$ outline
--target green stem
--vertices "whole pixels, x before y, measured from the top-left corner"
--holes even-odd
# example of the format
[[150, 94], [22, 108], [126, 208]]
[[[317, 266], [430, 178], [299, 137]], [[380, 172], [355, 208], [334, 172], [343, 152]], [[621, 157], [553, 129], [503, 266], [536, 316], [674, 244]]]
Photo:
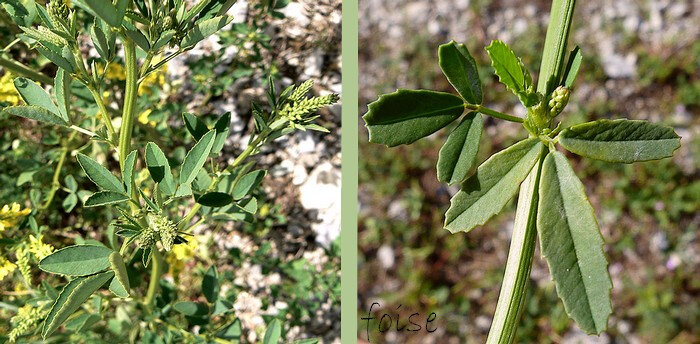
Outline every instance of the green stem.
[[89, 90], [93, 97], [97, 105], [100, 112], [99, 116], [107, 128], [108, 132], [108, 138], [111, 143], [115, 135], [115, 130], [112, 123], [103, 99], [101, 93], [100, 95], [100, 90], [94, 87], [89, 87]]
[[530, 173], [521, 186], [511, 242], [503, 280], [493, 320], [486, 343], [513, 343], [519, 319], [521, 315], [531, 269], [536, 241], [536, 227], [537, 207], [539, 199], [538, 190], [541, 172], [542, 163], [546, 154], [546, 148], [543, 148], [538, 164]]
[[499, 112], [495, 110], [479, 105], [467, 104], [466, 108], [497, 118], [513, 122], [523, 123], [524, 119], [519, 117], [514, 116]]
[[63, 167], [69, 149], [68, 147], [75, 136], [77, 132], [72, 132], [67, 139], [63, 142], [63, 146], [61, 150], [60, 154], [53, 176], [52, 181], [52, 185], [45, 202], [43, 205], [41, 205], [39, 210], [43, 210], [47, 209], [52, 202], [55, 196], [55, 194], [60, 187], [60, 173]]
[[152, 266], [148, 290], [145, 299], [144, 303], [148, 311], [152, 313], [155, 296], [158, 290], [160, 278], [163, 272], [163, 257], [158, 249], [154, 248], [151, 252], [152, 257], [151, 262]]
[[[138, 87], [138, 73], [139, 69], [136, 54], [136, 48], [134, 43], [129, 39], [124, 39], [125, 71], [126, 77], [122, 118], [122, 122], [119, 134], [118, 150], [120, 167], [122, 168], [127, 156], [131, 150], [131, 141], [135, 117], [135, 111]], [[132, 181], [132, 198], [138, 200], [139, 196], [133, 180]], [[132, 204], [132, 211], [138, 211], [137, 207]]]
[[561, 77], [561, 72], [566, 53], [567, 43], [575, 6], [575, 0], [553, 0], [550, 13], [550, 19], [545, 41], [538, 80], [537, 91], [545, 95], [547, 95], [553, 91]]
[[125, 38], [124, 42], [125, 68], [126, 80], [125, 85], [124, 100], [121, 129], [119, 135], [119, 144], [118, 149], [120, 165], [123, 165], [130, 150], [134, 123], [134, 115], [136, 103], [138, 85], [137, 81], [138, 75], [138, 68], [135, 45], [131, 40]]
[[[536, 224], [539, 182], [543, 160], [548, 148], [544, 147], [538, 164], [521, 186], [516, 213], [512, 239], [503, 282], [500, 293], [493, 322], [487, 339], [487, 343], [509, 344], [514, 342], [515, 334], [523, 306], [533, 258], [536, 239]], [[561, 65], [563, 61], [574, 8], [575, 0], [553, 0], [551, 10], [549, 27], [545, 41], [540, 75], [537, 90], [542, 93], [548, 93], [560, 78]]]
[[26, 77], [33, 80], [49, 85], [53, 85], [53, 79], [47, 76], [17, 62], [0, 56], [0, 67], [4, 67], [8, 71], [14, 74]]

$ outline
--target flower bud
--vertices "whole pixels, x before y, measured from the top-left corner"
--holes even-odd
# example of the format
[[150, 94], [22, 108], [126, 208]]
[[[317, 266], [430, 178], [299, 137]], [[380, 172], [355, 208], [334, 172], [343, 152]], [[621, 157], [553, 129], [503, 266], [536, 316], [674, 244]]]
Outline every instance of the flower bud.
[[559, 86], [554, 90], [548, 103], [550, 111], [550, 117], [556, 117], [564, 109], [568, 102], [569, 98], [571, 92], [569, 88]]
[[67, 21], [69, 16], [70, 12], [67, 5], [66, 6], [65, 0], [51, 0], [48, 5], [48, 12], [50, 19], [55, 23], [53, 24], [58, 26], [59, 20]]

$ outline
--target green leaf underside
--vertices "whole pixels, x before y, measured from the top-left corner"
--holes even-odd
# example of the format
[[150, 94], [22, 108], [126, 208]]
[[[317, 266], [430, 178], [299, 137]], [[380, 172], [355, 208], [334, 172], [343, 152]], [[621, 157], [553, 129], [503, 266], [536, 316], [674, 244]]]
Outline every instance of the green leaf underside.
[[145, 156], [146, 164], [150, 174], [154, 181], [158, 183], [161, 191], [167, 195], [172, 195], [175, 191], [176, 185], [169, 163], [165, 155], [159, 147], [154, 142], [150, 142], [146, 145]]
[[107, 247], [91, 245], [74, 245], [59, 250], [46, 257], [39, 262], [39, 269], [50, 273], [74, 276], [84, 276], [93, 274], [104, 270], [110, 266], [109, 256], [113, 251]]
[[263, 344], [276, 344], [280, 342], [281, 332], [281, 323], [279, 319], [273, 319], [269, 324], [266, 330], [263, 340]]
[[491, 60], [495, 73], [499, 78], [500, 82], [507, 86], [512, 91], [516, 93], [524, 91], [525, 76], [518, 60], [518, 59], [511, 49], [502, 41], [494, 40], [486, 49]]
[[445, 214], [445, 228], [454, 233], [460, 231], [468, 231], [487, 222], [490, 218], [500, 212], [505, 205], [517, 192], [520, 183], [525, 179], [540, 155], [543, 146], [538, 138], [530, 138], [521, 141], [495, 154], [478, 167], [477, 171], [463, 183], [460, 191], [452, 197], [450, 207]]
[[200, 316], [208, 314], [210, 308], [206, 304], [199, 302], [181, 301], [176, 303], [173, 308], [177, 311], [185, 315], [190, 316]]
[[369, 131], [369, 138], [370, 142], [393, 146], [412, 143], [421, 138], [429, 135], [442, 128], [454, 120], [464, 112], [464, 102], [460, 97], [447, 93], [422, 90], [410, 90], [400, 89], [395, 92], [380, 96], [378, 100], [368, 105], [368, 111], [363, 117]]
[[130, 198], [124, 194], [110, 191], [101, 191], [93, 194], [85, 201], [84, 206], [87, 207], [92, 207], [108, 205], [121, 203], [128, 200]]
[[233, 18], [229, 16], [221, 16], [205, 20], [197, 24], [183, 39], [181, 46], [184, 47], [189, 47], [194, 45], [205, 38], [215, 33], [228, 24]]
[[472, 167], [477, 154], [480, 140], [483, 128], [483, 116], [479, 113], [473, 112], [465, 116], [462, 121], [450, 134], [445, 143], [440, 150], [437, 166], [437, 173], [439, 181], [447, 183], [451, 185], [455, 183], [462, 182], [467, 176], [467, 174]]
[[617, 119], [619, 120], [600, 120], [576, 125], [564, 130], [559, 136], [559, 141], [562, 146], [572, 152], [587, 157], [610, 162], [618, 162], [627, 163], [660, 159], [672, 156], [674, 151], [680, 147], [680, 138], [671, 127], [640, 120]]
[[67, 126], [69, 122], [67, 122], [59, 116], [43, 108], [35, 106], [11, 106], [0, 110], [14, 116], [22, 117], [42, 122], [58, 125]]
[[212, 148], [215, 135], [215, 130], [210, 130], [197, 142], [187, 154], [182, 164], [179, 179], [179, 184], [189, 184], [196, 178], [197, 174], [204, 164]]
[[115, 273], [115, 278], [112, 279], [109, 285], [109, 290], [115, 295], [121, 298], [126, 298], [130, 296], [129, 289], [129, 282], [127, 273], [125, 265], [121, 257], [118, 252], [114, 252], [110, 257], [111, 270]]
[[65, 285], [52, 307], [46, 318], [42, 332], [42, 337], [47, 338], [95, 292], [111, 278], [115, 275], [112, 271], [107, 271], [102, 273], [84, 277], [78, 277]]
[[58, 66], [72, 73], [75, 69], [72, 63], [61, 55], [55, 52], [41, 44], [37, 44], [35, 48], [43, 55], [52, 62]]
[[475, 61], [464, 44], [459, 44], [453, 41], [442, 45], [438, 49], [439, 63], [444, 75], [453, 86], [466, 101], [472, 104], [481, 104], [483, 99], [481, 82], [479, 76], [477, 66]]
[[83, 0], [97, 15], [111, 26], [117, 28], [121, 25], [122, 19], [116, 7], [113, 5], [111, 1], [105, 0]]
[[248, 173], [241, 178], [234, 186], [232, 193], [233, 199], [237, 200], [241, 199], [250, 193], [254, 188], [258, 186], [266, 174], [266, 170], [257, 170]]
[[69, 73], [66, 73], [65, 69], [59, 68], [56, 73], [54, 84], [54, 93], [56, 100], [60, 116], [67, 122], [69, 121], [70, 103], [70, 93], [71, 95], [70, 87], [72, 79]]
[[587, 199], [583, 185], [577, 177], [562, 153], [554, 152], [545, 157], [540, 187], [540, 196], [537, 223], [542, 253], [548, 264], [559, 296], [562, 300], [569, 316], [576, 321], [580, 328], [589, 334], [602, 332], [606, 328], [608, 318], [612, 311], [610, 296], [612, 285], [607, 269], [607, 262], [602, 249], [603, 242], [593, 209]]
[[239, 319], [235, 319], [231, 324], [227, 325], [216, 333], [217, 338], [230, 339], [236, 339], [240, 338], [242, 331], [241, 327], [241, 323]]
[[124, 163], [122, 172], [122, 176], [123, 182], [125, 186], [126, 192], [127, 194], [131, 194], [131, 190], [136, 160], [136, 150], [132, 150], [127, 156]]
[[54, 104], [49, 95], [43, 88], [29, 79], [20, 77], [14, 79], [14, 83], [15, 87], [22, 98], [28, 105], [41, 107], [56, 115], [61, 116], [58, 107]]
[[107, 191], [111, 191], [119, 193], [124, 193], [125, 191], [122, 182], [108, 170], [93, 159], [81, 153], [80, 152], [77, 156], [78, 161], [85, 173], [92, 182], [100, 188]]
[[211, 192], [200, 196], [197, 202], [205, 206], [212, 207], [220, 207], [225, 206], [229, 204], [233, 201], [233, 197], [227, 193], [219, 192]]

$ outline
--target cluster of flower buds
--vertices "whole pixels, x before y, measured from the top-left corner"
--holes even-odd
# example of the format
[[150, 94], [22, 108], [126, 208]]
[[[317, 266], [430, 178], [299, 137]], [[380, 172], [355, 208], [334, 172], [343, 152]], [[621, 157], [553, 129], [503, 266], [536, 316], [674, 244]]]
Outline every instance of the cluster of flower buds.
[[66, 5], [66, 0], [50, 0], [47, 6], [47, 11], [50, 19], [55, 26], [60, 27], [62, 26], [61, 22], [66, 23], [69, 21], [70, 11], [67, 4]]
[[20, 308], [15, 316], [11, 318], [11, 322], [15, 325], [8, 335], [10, 343], [14, 343], [19, 337], [31, 331], [37, 323], [41, 321], [44, 317], [46, 312], [42, 307], [34, 307], [28, 304]]
[[560, 86], [554, 90], [548, 103], [549, 109], [549, 116], [553, 118], [562, 112], [568, 102], [571, 92], [569, 88]]
[[281, 111], [280, 114], [291, 122], [301, 122], [307, 119], [303, 117], [322, 108], [333, 104], [338, 101], [339, 97], [337, 94], [329, 94], [324, 96], [302, 99], [298, 101], [294, 101], [287, 103]]
[[159, 241], [165, 251], [170, 251], [177, 235], [177, 226], [165, 216], [153, 214], [149, 214], [149, 227], [143, 230], [139, 238], [139, 247], [144, 248], [151, 247]]

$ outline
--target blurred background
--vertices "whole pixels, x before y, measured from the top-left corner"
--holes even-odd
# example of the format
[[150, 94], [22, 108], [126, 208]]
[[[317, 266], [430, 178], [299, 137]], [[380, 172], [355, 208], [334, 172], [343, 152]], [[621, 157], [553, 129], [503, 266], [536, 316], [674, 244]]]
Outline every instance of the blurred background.
[[[695, 1], [578, 1], [569, 45], [580, 44], [584, 58], [569, 105], [561, 116], [564, 126], [602, 118], [644, 119], [673, 126], [682, 139], [682, 146], [671, 159], [630, 165], [606, 163], [569, 155], [594, 207], [606, 243], [605, 250], [614, 287], [612, 291], [613, 312], [606, 332], [598, 337], [584, 335], [566, 315], [537, 246], [526, 302], [516, 343], [700, 343], [700, 243], [697, 236], [700, 223], [700, 61], [700, 9]], [[486, 225], [471, 232], [452, 235], [442, 228], [444, 212], [457, 189], [437, 182], [435, 166], [438, 152], [451, 127], [410, 145], [391, 148], [367, 143], [367, 131], [360, 121], [359, 315], [365, 318], [373, 301], [382, 305], [373, 309], [375, 316], [400, 313], [403, 321], [415, 311], [424, 319], [431, 312], [437, 313], [436, 332], [396, 333], [395, 328], [380, 335], [375, 319], [371, 343], [482, 343], [486, 339], [503, 276], [514, 216], [515, 200]], [[380, 95], [401, 88], [418, 88], [454, 92], [437, 65], [437, 46], [452, 39], [466, 44], [480, 67], [486, 106], [523, 117], [526, 111], [494, 76], [484, 48], [493, 38], [505, 41], [536, 76], [549, 15], [550, 1], [430, 0], [391, 1], [360, 0], [360, 114]], [[520, 125], [487, 117], [478, 158], [479, 162], [526, 135]], [[359, 321], [358, 338], [366, 339], [366, 321]]]

